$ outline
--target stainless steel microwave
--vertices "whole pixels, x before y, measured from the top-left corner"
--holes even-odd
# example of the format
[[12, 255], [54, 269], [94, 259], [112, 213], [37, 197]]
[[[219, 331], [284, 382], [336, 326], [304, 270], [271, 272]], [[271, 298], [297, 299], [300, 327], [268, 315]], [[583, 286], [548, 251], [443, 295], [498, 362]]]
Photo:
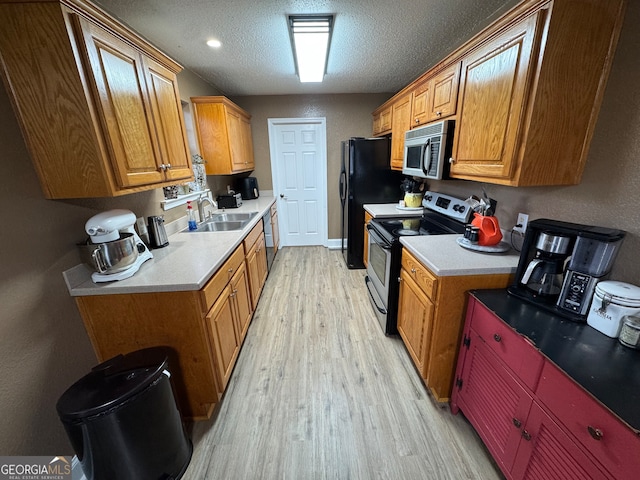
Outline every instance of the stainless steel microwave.
[[436, 122], [405, 132], [405, 139], [403, 165], [403, 174], [424, 178], [440, 180], [448, 177], [449, 167], [448, 159], [451, 155], [451, 149], [453, 140], [454, 126], [454, 120], [446, 120]]

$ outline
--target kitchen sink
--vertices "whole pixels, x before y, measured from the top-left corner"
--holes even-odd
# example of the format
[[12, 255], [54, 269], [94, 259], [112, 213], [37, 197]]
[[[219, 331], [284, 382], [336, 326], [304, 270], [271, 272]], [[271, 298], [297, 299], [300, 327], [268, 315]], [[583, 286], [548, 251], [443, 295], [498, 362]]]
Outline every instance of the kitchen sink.
[[257, 215], [258, 212], [251, 212], [247, 213], [223, 213], [213, 214], [208, 221], [216, 222], [237, 221], [243, 221], [250, 220]]
[[256, 216], [258, 212], [252, 212], [248, 213], [221, 213], [213, 215], [203, 223], [199, 224], [197, 230], [190, 230], [186, 229], [182, 232], [197, 232], [195, 233], [206, 232], [233, 231], [241, 230]]

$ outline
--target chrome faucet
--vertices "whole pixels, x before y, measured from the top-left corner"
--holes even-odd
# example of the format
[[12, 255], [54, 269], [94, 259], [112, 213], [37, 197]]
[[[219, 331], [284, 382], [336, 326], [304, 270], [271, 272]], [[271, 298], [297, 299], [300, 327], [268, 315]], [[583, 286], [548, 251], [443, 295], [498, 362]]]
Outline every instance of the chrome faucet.
[[205, 195], [201, 195], [198, 199], [197, 204], [200, 223], [204, 222], [208, 218], [212, 215], [211, 211], [205, 218], [204, 211], [207, 203], [213, 208], [217, 210], [218, 206], [216, 202], [210, 199]]

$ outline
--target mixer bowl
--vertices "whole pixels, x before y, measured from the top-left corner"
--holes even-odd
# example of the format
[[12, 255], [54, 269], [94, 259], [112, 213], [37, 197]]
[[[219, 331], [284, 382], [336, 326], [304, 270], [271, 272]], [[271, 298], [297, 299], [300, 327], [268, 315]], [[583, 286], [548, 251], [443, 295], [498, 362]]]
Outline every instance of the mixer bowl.
[[94, 244], [88, 238], [84, 243], [78, 244], [81, 255], [82, 261], [96, 271], [100, 273], [117, 273], [127, 269], [137, 260], [139, 254], [133, 234], [129, 233], [120, 233], [120, 239], [109, 242]]

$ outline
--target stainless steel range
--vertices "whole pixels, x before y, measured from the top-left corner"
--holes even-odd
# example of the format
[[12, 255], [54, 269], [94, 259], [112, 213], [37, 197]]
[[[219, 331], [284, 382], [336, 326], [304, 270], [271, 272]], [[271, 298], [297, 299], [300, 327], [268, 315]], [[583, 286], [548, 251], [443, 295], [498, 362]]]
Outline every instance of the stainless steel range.
[[401, 267], [402, 247], [399, 238], [406, 235], [425, 235], [462, 234], [472, 214], [472, 209], [464, 200], [443, 194], [427, 191], [422, 202], [425, 209], [422, 217], [400, 217], [372, 219], [367, 227], [369, 235], [367, 274], [365, 280], [372, 304], [385, 335], [397, 334], [397, 319], [399, 284], [399, 278]]

